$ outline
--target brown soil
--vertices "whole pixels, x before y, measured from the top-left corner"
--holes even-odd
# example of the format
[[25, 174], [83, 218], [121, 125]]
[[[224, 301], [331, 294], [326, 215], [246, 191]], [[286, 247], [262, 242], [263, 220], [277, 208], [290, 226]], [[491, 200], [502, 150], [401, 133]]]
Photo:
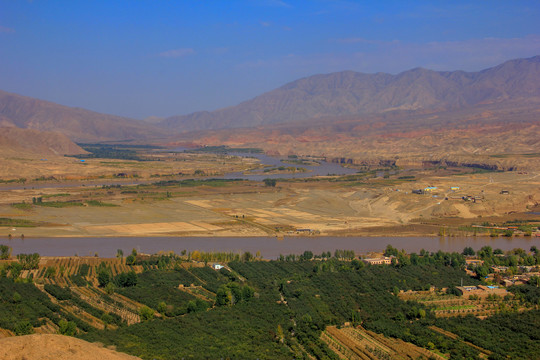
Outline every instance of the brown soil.
[[[456, 171], [416, 170], [396, 174], [387, 179], [381, 177], [363, 178], [357, 181], [332, 181], [325, 179], [311, 182], [297, 181], [280, 181], [274, 189], [255, 182], [228, 183], [222, 186], [156, 186], [111, 188], [83, 187], [76, 183], [71, 187], [36, 189], [0, 190], [0, 217], [32, 221], [40, 226], [33, 227], [0, 226], [0, 236], [11, 235], [16, 238], [23, 235], [32, 237], [87, 236], [263, 236], [274, 235], [289, 236], [300, 235], [359, 236], [437, 236], [443, 227], [446, 236], [473, 236], [473, 230], [460, 227], [487, 222], [500, 224], [509, 220], [535, 220], [539, 216], [529, 213], [540, 207], [540, 172], [521, 172], [463, 173], [463, 168]], [[31, 204], [34, 198], [40, 198], [45, 202], [54, 201], [87, 203], [94, 200], [117, 206], [86, 206], [55, 208], [47, 206], [31, 206], [27, 209], [11, 206], [15, 203]], [[434, 192], [418, 195], [411, 192], [429, 186], [438, 187]], [[212, 160], [217, 167], [217, 157], [201, 158], [197, 164]], [[145, 162], [138, 165], [152, 167], [164, 162]], [[413, 180], [399, 179], [405, 173]], [[177, 161], [173, 163], [186, 164], [190, 162]]]
[[87, 360], [91, 359], [108, 360], [135, 360], [140, 358], [117, 352], [113, 350], [105, 348], [98, 344], [88, 342], [71, 337], [61, 335], [41, 334], [13, 337], [0, 339], [0, 358], [6, 360], [47, 360], [51, 359], [60, 360]]

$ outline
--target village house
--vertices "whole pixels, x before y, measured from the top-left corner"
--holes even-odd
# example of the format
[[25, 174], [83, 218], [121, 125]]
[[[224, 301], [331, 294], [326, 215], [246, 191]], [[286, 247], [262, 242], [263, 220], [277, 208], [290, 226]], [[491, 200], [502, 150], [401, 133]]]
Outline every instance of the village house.
[[507, 266], [497, 266], [493, 265], [492, 267], [491, 265], [491, 269], [496, 273], [505, 272], [509, 269], [508, 268]]
[[379, 258], [368, 258], [361, 260], [365, 263], [369, 265], [390, 265], [392, 261], [392, 258], [390, 257], [381, 257]]
[[484, 264], [484, 261], [479, 259], [465, 259], [466, 265], [469, 266], [469, 265], [480, 266]]

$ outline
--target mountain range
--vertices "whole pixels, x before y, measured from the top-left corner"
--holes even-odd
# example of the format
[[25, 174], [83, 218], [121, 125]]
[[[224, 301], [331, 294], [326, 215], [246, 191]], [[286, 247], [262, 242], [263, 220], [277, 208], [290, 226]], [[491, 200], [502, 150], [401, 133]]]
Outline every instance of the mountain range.
[[450, 72], [440, 72], [419, 68], [414, 69], [394, 75], [384, 73], [366, 74], [348, 71], [322, 75], [316, 75], [298, 80], [234, 106], [210, 112], [198, 112], [188, 115], [168, 117], [159, 125], [176, 131], [185, 132], [197, 130], [220, 129], [271, 125], [281, 123], [295, 123], [313, 119], [386, 113], [399, 111], [416, 112], [457, 110], [485, 104], [540, 98], [540, 55], [531, 58], [512, 60], [491, 68], [477, 72], [454, 71]]
[[[479, 155], [537, 153], [540, 146], [540, 55], [531, 58], [511, 60], [497, 66], [478, 72], [440, 72], [418, 68], [395, 75], [381, 73], [365, 74], [349, 71], [303, 78], [234, 106], [210, 112], [201, 112], [162, 119], [151, 118], [146, 122], [59, 105], [54, 103], [0, 91], [0, 126], [35, 130], [24, 134], [24, 139], [53, 139], [53, 135], [39, 136], [35, 131], [52, 131], [60, 133], [76, 142], [131, 141], [175, 144], [250, 146], [261, 147], [268, 152], [321, 155], [333, 158], [348, 157], [351, 161], [360, 163], [369, 159], [394, 159], [406, 155], [422, 159], [467, 158], [469, 162]], [[64, 145], [54, 151], [61, 153], [74, 153], [82, 149], [66, 144], [66, 138], [59, 138]], [[4, 135], [0, 145], [16, 147], [12, 140]], [[50, 141], [35, 147], [41, 149], [50, 148]], [[512, 167], [506, 163], [502, 168]]]

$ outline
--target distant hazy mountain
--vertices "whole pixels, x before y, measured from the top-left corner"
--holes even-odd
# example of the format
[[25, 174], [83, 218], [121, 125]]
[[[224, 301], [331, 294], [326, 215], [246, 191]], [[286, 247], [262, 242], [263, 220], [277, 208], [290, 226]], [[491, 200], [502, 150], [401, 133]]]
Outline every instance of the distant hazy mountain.
[[472, 106], [510, 101], [527, 100], [540, 97], [540, 55], [532, 58], [512, 60], [495, 67], [478, 72], [455, 71], [451, 72], [440, 72], [419, 68], [414, 69], [395, 75], [382, 73], [366, 74], [349, 71], [307, 77], [290, 83], [235, 106], [222, 109], [212, 112], [198, 112], [188, 115], [170, 117], [161, 122], [161, 126], [183, 132], [197, 130], [234, 128], [300, 122], [306, 119], [340, 117], [350, 115], [360, 115], [399, 111], [439, 111], [464, 109]]
[[21, 128], [60, 132], [72, 140], [80, 142], [95, 141], [118, 140], [141, 139], [163, 135], [163, 131], [146, 123], [122, 117], [97, 113], [89, 110], [68, 107], [53, 103], [6, 92], [0, 90], [0, 126], [9, 126]]

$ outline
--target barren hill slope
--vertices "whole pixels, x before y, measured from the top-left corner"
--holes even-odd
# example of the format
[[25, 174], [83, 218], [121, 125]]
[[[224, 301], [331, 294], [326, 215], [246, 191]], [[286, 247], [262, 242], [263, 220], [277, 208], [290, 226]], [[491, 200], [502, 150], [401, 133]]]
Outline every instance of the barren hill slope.
[[94, 359], [98, 360], [137, 360], [139, 358], [104, 348], [96, 344], [91, 343], [75, 338], [61, 335], [41, 334], [35, 334], [33, 335], [19, 336], [0, 339], [0, 358], [6, 360], [48, 360], [52, 359], [59, 360], [90, 360]]
[[461, 110], [442, 111], [423, 114], [403, 112], [396, 112], [371, 115], [324, 118], [295, 123], [279, 124], [247, 128], [198, 131], [177, 136], [175, 141], [200, 145], [226, 145], [232, 147], [255, 147], [264, 149], [268, 153], [284, 155], [289, 154], [323, 156], [330, 160], [361, 164], [382, 165], [394, 164], [400, 166], [411, 164], [420, 165], [424, 162], [465, 164], [494, 169], [540, 168], [540, 102], [530, 102], [524, 105], [512, 104], [507, 107], [500, 104], [485, 104]]
[[540, 98], [540, 55], [532, 58], [512, 60], [495, 67], [478, 72], [455, 71], [451, 72], [439, 72], [418, 68], [395, 75], [382, 73], [366, 74], [349, 71], [313, 76], [298, 80], [235, 106], [209, 112], [199, 112], [188, 115], [170, 117], [161, 122], [162, 126], [183, 132], [196, 130], [234, 128], [297, 122], [316, 118], [383, 113], [393, 111], [431, 111], [458, 110], [482, 104], [526, 101]]
[[0, 127], [0, 155], [33, 155], [41, 157], [54, 155], [58, 156], [80, 154], [87, 152], [74, 143], [64, 134], [53, 132], [48, 132], [31, 129], [22, 129], [14, 127]]
[[149, 124], [118, 116], [102, 114], [79, 108], [73, 108], [53, 103], [6, 92], [0, 90], [0, 126], [10, 126], [47, 131], [59, 131], [75, 141], [86, 142], [98, 141], [140, 139], [163, 135], [164, 132]]

